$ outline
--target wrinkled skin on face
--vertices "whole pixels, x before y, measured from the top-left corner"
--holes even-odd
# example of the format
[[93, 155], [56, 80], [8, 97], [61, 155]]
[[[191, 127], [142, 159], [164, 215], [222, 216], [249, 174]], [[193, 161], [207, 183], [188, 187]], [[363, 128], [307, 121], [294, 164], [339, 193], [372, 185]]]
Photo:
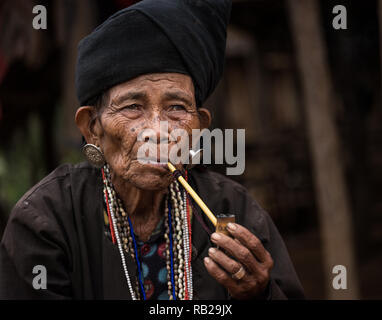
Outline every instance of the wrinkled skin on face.
[[176, 73], [160, 73], [143, 75], [109, 89], [109, 104], [102, 109], [98, 118], [93, 127], [89, 128], [90, 122], [81, 119], [81, 112], [89, 114], [95, 111], [88, 107], [77, 112], [77, 122], [88, 143], [92, 143], [100, 147], [115, 177], [113, 179], [121, 179], [133, 185], [137, 188], [145, 190], [163, 190], [171, 183], [172, 177], [168, 169], [161, 166], [140, 163], [137, 159], [138, 148], [147, 141], [138, 141], [137, 137], [144, 129], [153, 129], [156, 135], [159, 161], [159, 143], [169, 143], [168, 150], [177, 142], [160, 141], [160, 134], [162, 138], [168, 136], [168, 132], [162, 132], [160, 126], [160, 121], [167, 121], [169, 133], [175, 129], [185, 129], [191, 138], [192, 129], [200, 129], [208, 127], [210, 123], [210, 113], [205, 109], [196, 107], [194, 87], [192, 80], [189, 76]]
[[[160, 149], [164, 144], [168, 144], [168, 151], [177, 141], [170, 141], [169, 137], [172, 130], [181, 129], [186, 130], [191, 140], [192, 129], [203, 129], [209, 127], [211, 119], [209, 111], [203, 108], [196, 109], [195, 94], [192, 79], [186, 75], [174, 73], [159, 73], [143, 75], [109, 89], [109, 100], [102, 109], [98, 111], [92, 106], [83, 106], [76, 113], [76, 122], [86, 141], [101, 148], [105, 158], [111, 169], [112, 181], [116, 190], [132, 220], [134, 230], [144, 242], [150, 235], [163, 213], [164, 197], [173, 178], [166, 166], [157, 164], [143, 163], [137, 159], [138, 150], [144, 143], [149, 142], [151, 146], [158, 151], [156, 160], [160, 162]], [[147, 129], [151, 129], [151, 136], [146, 137], [147, 141], [138, 141], [139, 134]], [[160, 121], [168, 121], [168, 132], [161, 132]]]

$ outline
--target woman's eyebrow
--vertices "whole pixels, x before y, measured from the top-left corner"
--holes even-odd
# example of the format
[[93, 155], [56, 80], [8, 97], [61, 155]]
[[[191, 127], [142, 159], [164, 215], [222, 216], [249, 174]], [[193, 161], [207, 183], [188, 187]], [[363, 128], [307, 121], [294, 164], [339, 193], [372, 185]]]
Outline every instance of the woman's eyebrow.
[[141, 91], [130, 91], [128, 92], [123, 94], [113, 99], [112, 103], [118, 105], [119, 105], [128, 100], [134, 100], [145, 99], [147, 98], [147, 94], [145, 92]]
[[[123, 94], [119, 96], [118, 96], [112, 100], [112, 104], [119, 105], [128, 100], [147, 100], [148, 96], [146, 92], [142, 91], [130, 91], [128, 92]], [[164, 93], [163, 98], [165, 100], [179, 100], [190, 106], [192, 106], [192, 101], [191, 97], [187, 94], [181, 91], [168, 91]]]
[[178, 100], [182, 101], [187, 104], [187, 105], [192, 106], [192, 100], [189, 95], [181, 91], [171, 91], [164, 93], [164, 99], [169, 100]]

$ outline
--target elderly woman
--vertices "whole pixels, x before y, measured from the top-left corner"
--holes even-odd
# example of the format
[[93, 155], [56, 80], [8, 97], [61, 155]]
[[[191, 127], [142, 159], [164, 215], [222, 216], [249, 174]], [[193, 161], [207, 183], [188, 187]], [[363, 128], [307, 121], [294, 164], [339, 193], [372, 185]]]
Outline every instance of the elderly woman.
[[[61, 166], [26, 193], [13, 209], [0, 248], [0, 298], [92, 299], [294, 299], [303, 297], [302, 289], [280, 235], [266, 212], [262, 210], [243, 187], [219, 174], [198, 167], [184, 172], [182, 163], [176, 166], [214, 213], [235, 213], [237, 223], [228, 224], [229, 236], [213, 232], [214, 228], [160, 159], [145, 164], [136, 157], [143, 142], [138, 137], [142, 130], [150, 128], [153, 135], [160, 137], [155, 149], [164, 143], [170, 147], [175, 143], [167, 138], [173, 129], [183, 129], [191, 135], [192, 129], [208, 128], [211, 121], [210, 112], [201, 105], [214, 89], [222, 73], [227, 25], [231, 7], [230, 0], [145, 0], [113, 15], [80, 43], [76, 79], [78, 97], [82, 107], [77, 111], [75, 120], [87, 143], [84, 149], [90, 163]], [[160, 121], [168, 121], [168, 132], [161, 132]]]

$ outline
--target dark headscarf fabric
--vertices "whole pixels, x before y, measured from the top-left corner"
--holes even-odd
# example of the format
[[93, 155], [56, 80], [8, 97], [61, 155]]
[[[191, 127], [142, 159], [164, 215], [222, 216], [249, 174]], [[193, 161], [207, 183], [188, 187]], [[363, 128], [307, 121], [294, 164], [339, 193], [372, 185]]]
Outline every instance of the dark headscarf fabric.
[[78, 57], [76, 73], [76, 87], [79, 103], [83, 106], [109, 88], [132, 79], [140, 75], [151, 73], [172, 72], [190, 75], [194, 82], [196, 101], [198, 106], [205, 101], [215, 88], [222, 74], [225, 56], [226, 38], [226, 30], [231, 10], [231, 0], [145, 0], [120, 11], [112, 16], [81, 41], [78, 48]]

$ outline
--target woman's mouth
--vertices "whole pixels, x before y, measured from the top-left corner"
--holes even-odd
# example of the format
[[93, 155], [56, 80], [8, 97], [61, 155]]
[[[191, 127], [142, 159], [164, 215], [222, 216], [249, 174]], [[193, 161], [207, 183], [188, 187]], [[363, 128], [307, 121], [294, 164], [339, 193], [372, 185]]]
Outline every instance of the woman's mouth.
[[145, 160], [140, 160], [140, 164], [141, 163], [145, 165], [148, 165], [153, 167], [160, 168], [168, 169], [167, 162], [167, 161], [160, 160], [148, 159], [143, 159]]

